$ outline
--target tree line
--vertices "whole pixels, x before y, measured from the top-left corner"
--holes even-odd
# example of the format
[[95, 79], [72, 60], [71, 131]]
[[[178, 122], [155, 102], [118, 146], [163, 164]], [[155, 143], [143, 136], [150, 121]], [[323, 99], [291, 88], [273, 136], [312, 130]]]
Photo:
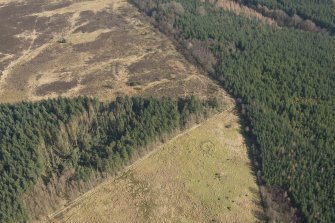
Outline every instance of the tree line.
[[104, 103], [92, 98], [84, 97], [73, 98], [75, 99], [63, 98], [44, 100], [36, 103], [26, 102], [15, 104], [0, 104], [0, 222], [26, 222], [27, 214], [21, 197], [32, 188], [38, 179], [42, 178], [45, 185], [53, 177], [61, 176], [64, 172], [72, 170], [73, 174], [68, 181], [78, 182], [88, 180], [91, 174], [95, 172], [107, 172], [112, 173], [119, 170], [130, 161], [144, 153], [148, 144], [153, 141], [158, 140], [163, 136], [184, 127], [191, 117], [201, 117], [211, 110], [215, 110], [220, 107], [215, 99], [207, 101], [200, 101], [193, 97], [175, 99], [167, 98], [156, 99], [152, 98], [145, 99], [138, 97], [120, 97], [112, 102]]
[[[134, 4], [147, 14], [153, 18], [157, 26], [164, 32], [178, 40], [209, 73], [221, 83], [241, 104], [243, 114], [247, 117], [249, 133], [256, 139], [255, 146], [261, 159], [260, 170], [261, 179], [269, 187], [278, 187], [286, 191], [299, 210], [302, 220], [308, 222], [335, 222], [335, 213], [332, 209], [335, 205], [335, 168], [334, 164], [335, 158], [335, 115], [334, 111], [335, 101], [335, 39], [329, 35], [267, 25], [254, 20], [225, 11], [203, 1], [199, 0], [190, 1], [186, 0], [133, 0]], [[320, 4], [312, 10], [323, 19], [323, 12], [327, 18], [334, 19], [334, 11], [325, 13], [323, 9], [327, 7]], [[307, 13], [307, 6], [310, 10], [315, 4], [300, 4], [299, 9]], [[293, 9], [298, 6], [297, 1], [290, 1]]]
[[332, 0], [236, 0], [236, 1], [246, 5], [257, 7], [261, 5], [261, 6], [265, 6], [271, 9], [276, 10], [282, 10], [291, 16], [300, 17], [306, 20], [310, 20], [314, 22], [323, 28], [325, 28], [334, 34], [335, 32], [335, 2]]

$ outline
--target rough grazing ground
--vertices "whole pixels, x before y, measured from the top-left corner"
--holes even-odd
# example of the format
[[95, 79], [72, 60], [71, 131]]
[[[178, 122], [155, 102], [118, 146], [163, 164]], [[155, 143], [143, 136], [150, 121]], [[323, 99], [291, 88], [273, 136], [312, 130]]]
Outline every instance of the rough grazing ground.
[[250, 171], [250, 163], [246, 152], [247, 150], [240, 132], [240, 127], [237, 116], [233, 114], [230, 110], [215, 116], [204, 123], [178, 136], [134, 164], [114, 178], [109, 180], [80, 197], [65, 208], [51, 215], [51, 222], [91, 223], [100, 222], [222, 222], [252, 222], [259, 221], [261, 210], [259, 204], [258, 190], [254, 177]]
[[[208, 79], [200, 74], [196, 67], [186, 61], [176, 50], [171, 41], [157, 31], [138, 13], [136, 9], [125, 0], [97, 0], [93, 1], [73, 0], [38, 0], [14, 1], [0, 0], [0, 39], [1, 43], [0, 48], [0, 102], [13, 102], [21, 100], [38, 100], [50, 97], [88, 95], [97, 97], [103, 100], [109, 100], [119, 95], [170, 96], [180, 96], [194, 94], [199, 96], [218, 95], [223, 92]], [[66, 43], [59, 43], [63, 38]]]

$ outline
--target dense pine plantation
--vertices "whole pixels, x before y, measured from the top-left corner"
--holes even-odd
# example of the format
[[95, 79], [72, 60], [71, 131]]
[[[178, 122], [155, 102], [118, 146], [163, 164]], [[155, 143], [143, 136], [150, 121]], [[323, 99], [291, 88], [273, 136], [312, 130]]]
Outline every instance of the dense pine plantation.
[[261, 5], [266, 6], [271, 9], [278, 9], [282, 10], [291, 15], [295, 15], [296, 14], [300, 16], [305, 19], [309, 19], [315, 22], [320, 26], [329, 30], [333, 33], [335, 33], [335, 2], [332, 0], [238, 0], [236, 1], [245, 4], [254, 6]]
[[[286, 190], [301, 212], [301, 218], [307, 222], [335, 222], [335, 165], [335, 109], [335, 39], [327, 35], [286, 28], [273, 27], [217, 8], [200, 0], [178, 0], [174, 1], [164, 0], [134, 0], [135, 4], [143, 11], [154, 18], [159, 28], [166, 33], [173, 36], [190, 51], [200, 64], [211, 73], [229, 91], [242, 103], [242, 113], [246, 114], [249, 124], [248, 128], [256, 140], [256, 148], [260, 150], [262, 177], [268, 187], [279, 187]], [[318, 14], [321, 18], [323, 11], [319, 10]]]
[[115, 102], [103, 103], [95, 99], [83, 97], [72, 99], [61, 98], [46, 100], [36, 103], [24, 102], [12, 105], [0, 103], [0, 222], [24, 222], [26, 218], [25, 208], [22, 202], [22, 195], [31, 189], [38, 179], [42, 177], [46, 185], [51, 177], [62, 175], [64, 171], [75, 170], [71, 181], [87, 180], [93, 172], [114, 172], [118, 170], [130, 160], [135, 158], [145, 151], [145, 147], [148, 143], [158, 139], [164, 134], [168, 134], [184, 126], [191, 116], [199, 117], [210, 109], [216, 109], [218, 105], [216, 101], [200, 102], [193, 97], [175, 100], [170, 98], [154, 99], [145, 99], [137, 97], [131, 98], [117, 98]]

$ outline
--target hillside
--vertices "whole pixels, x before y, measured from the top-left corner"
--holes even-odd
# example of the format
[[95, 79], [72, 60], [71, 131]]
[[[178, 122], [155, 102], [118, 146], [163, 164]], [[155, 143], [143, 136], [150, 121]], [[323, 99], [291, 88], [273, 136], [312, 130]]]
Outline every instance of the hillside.
[[84, 95], [93, 96], [103, 100], [110, 100], [123, 95], [161, 96], [183, 96], [193, 94], [201, 98], [211, 95], [222, 95], [222, 91], [217, 85], [201, 74], [198, 69], [184, 58], [168, 38], [157, 31], [134, 7], [123, 0], [67, 1], [20, 0], [6, 1], [0, 0], [0, 19], [3, 23], [0, 27], [0, 41], [4, 43], [0, 47], [0, 102], [15, 102], [23, 100], [39, 100], [57, 96], [70, 97]]
[[0, 0], [0, 182], [0, 222], [171, 222], [252, 222], [259, 221], [282, 222], [335, 222], [335, 165], [335, 112], [335, 75], [334, 0], [130, 0]]

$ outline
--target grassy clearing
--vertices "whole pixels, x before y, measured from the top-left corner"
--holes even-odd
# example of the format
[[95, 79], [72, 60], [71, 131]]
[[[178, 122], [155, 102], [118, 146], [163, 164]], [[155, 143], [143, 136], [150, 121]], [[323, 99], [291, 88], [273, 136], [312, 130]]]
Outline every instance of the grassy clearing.
[[250, 165], [247, 155], [247, 150], [240, 133], [240, 127], [238, 123], [238, 119], [230, 110], [214, 117], [197, 127], [175, 138], [154, 151], [145, 158], [135, 163], [117, 177], [109, 180], [91, 191], [54, 216], [51, 222], [212, 222], [255, 222], [261, 210], [259, 204], [258, 190], [254, 177], [250, 171]]

